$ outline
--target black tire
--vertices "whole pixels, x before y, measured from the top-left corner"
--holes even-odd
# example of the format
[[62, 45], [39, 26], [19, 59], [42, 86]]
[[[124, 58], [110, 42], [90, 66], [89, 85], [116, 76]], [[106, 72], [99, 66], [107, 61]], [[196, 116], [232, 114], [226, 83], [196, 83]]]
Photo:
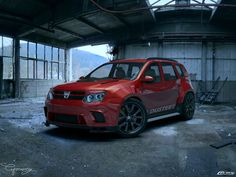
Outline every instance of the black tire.
[[140, 101], [133, 99], [129, 99], [131, 100], [127, 100], [121, 107], [118, 120], [118, 128], [117, 133], [121, 136], [127, 138], [134, 137], [140, 134], [145, 129], [147, 122], [147, 117], [145, 109], [143, 105]]
[[182, 106], [181, 117], [184, 120], [188, 120], [192, 119], [194, 114], [195, 108], [195, 98], [193, 93], [187, 93], [185, 96]]

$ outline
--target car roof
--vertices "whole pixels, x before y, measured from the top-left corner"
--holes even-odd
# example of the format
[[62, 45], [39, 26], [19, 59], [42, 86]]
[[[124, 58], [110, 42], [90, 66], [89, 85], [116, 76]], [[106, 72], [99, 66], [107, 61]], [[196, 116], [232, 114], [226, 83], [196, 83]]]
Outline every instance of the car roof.
[[124, 63], [135, 62], [136, 64], [136, 62], [140, 63], [144, 63], [148, 60], [144, 59], [118, 59], [116, 60], [112, 60], [111, 63], [122, 63], [120, 62]]
[[136, 59], [138, 58], [134, 59], [122, 59], [112, 60], [111, 63], [128, 63], [132, 62], [137, 63], [145, 63], [149, 61], [153, 61], [157, 60], [155, 61], [166, 62], [177, 63], [177, 61], [172, 59], [165, 58], [159, 57], [151, 57], [153, 58], [142, 59], [144, 58]]

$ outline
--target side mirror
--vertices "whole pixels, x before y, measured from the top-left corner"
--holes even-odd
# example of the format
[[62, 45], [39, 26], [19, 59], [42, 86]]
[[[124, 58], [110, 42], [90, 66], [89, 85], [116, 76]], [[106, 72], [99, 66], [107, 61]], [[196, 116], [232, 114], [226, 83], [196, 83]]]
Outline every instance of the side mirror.
[[142, 80], [142, 82], [149, 83], [150, 83], [154, 82], [154, 78], [151, 76], [145, 76]]
[[86, 79], [84, 78], [86, 77], [82, 76], [78, 79], [81, 80]]

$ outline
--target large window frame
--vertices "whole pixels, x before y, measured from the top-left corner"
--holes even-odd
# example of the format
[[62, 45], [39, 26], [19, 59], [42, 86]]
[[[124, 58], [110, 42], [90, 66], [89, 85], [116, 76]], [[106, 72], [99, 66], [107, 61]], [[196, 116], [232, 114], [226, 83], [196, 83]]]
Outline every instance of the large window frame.
[[13, 48], [13, 38], [12, 38], [5, 36], [0, 36], [0, 56], [2, 56], [3, 62], [3, 79], [6, 80], [13, 80], [14, 78], [14, 65]]
[[[66, 63], [65, 58], [65, 50], [61, 48], [56, 47], [28, 41], [20, 40], [20, 47], [21, 45], [20, 51], [21, 73], [21, 79], [28, 79], [47, 80], [51, 80], [49, 79], [58, 80], [65, 80], [65, 67]], [[39, 51], [40, 49], [41, 53]]]

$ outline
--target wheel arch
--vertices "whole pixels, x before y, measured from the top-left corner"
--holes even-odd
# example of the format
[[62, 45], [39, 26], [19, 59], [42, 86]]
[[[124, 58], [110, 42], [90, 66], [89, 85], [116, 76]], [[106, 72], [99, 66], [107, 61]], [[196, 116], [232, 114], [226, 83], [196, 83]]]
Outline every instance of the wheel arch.
[[182, 96], [178, 99], [177, 103], [182, 104], [187, 94], [193, 94], [195, 98], [195, 94], [193, 90], [187, 90], [189, 91], [185, 92], [186, 93], [182, 95], [184, 96]]
[[131, 100], [135, 100], [140, 102], [144, 108], [147, 115], [147, 112], [148, 114], [147, 109], [143, 101], [139, 96], [135, 95], [128, 95], [127, 98], [126, 96], [122, 102], [123, 105], [126, 101]]
[[195, 94], [193, 90], [190, 90], [186, 92], [185, 95], [186, 97], [187, 94], [191, 94], [195, 95]]
[[129, 100], [136, 100], [142, 103], [143, 103], [142, 99], [136, 95], [129, 95], [127, 96], [123, 99], [122, 104]]

